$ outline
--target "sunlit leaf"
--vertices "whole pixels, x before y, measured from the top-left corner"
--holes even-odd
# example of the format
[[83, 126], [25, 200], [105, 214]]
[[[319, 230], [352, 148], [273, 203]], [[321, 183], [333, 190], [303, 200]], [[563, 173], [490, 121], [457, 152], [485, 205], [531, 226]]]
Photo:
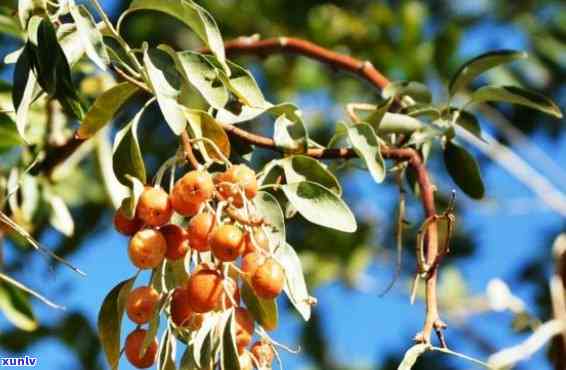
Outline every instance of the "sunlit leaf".
[[380, 134], [397, 133], [405, 133], [403, 134], [411, 133], [422, 128], [424, 126], [422, 122], [415, 118], [405, 114], [395, 113], [390, 113], [388, 112], [384, 114], [378, 129], [376, 132]]
[[327, 168], [323, 162], [304, 155], [292, 155], [276, 162], [284, 169], [286, 181], [289, 183], [298, 182], [307, 180], [313, 182], [318, 183], [340, 195], [342, 191], [340, 184], [337, 179]]
[[25, 331], [32, 331], [36, 329], [38, 325], [27, 296], [20, 290], [15, 287], [4, 282], [0, 282], [0, 310], [10, 322], [18, 328]]
[[144, 184], [136, 177], [129, 175], [125, 175], [125, 177], [129, 183], [129, 191], [130, 193], [128, 197], [124, 198], [121, 204], [120, 209], [121, 211], [127, 218], [132, 219], [135, 217], [138, 201], [144, 189]]
[[521, 59], [525, 59], [527, 57], [527, 53], [513, 50], [498, 50], [486, 53], [474, 58], [463, 65], [460, 68], [453, 77], [450, 83], [449, 88], [450, 94], [453, 95], [458, 91], [466, 87], [471, 81], [484, 72], [497, 66]]
[[21, 28], [26, 30], [28, 22], [33, 15], [47, 16], [47, 4], [46, 0], [19, 0], [18, 3], [18, 15], [20, 20]]
[[286, 235], [284, 217], [283, 212], [276, 198], [268, 192], [260, 191], [254, 199], [254, 204], [256, 207], [257, 211], [265, 220], [269, 222], [270, 227], [266, 229], [270, 240], [273, 245], [280, 245], [285, 241]]
[[432, 99], [431, 93], [427, 87], [423, 84], [418, 82], [412, 81], [397, 81], [389, 83], [382, 91], [382, 96], [386, 99], [405, 96], [409, 96], [418, 102], [423, 103], [430, 103]]
[[113, 288], [105, 298], [100, 309], [98, 317], [98, 330], [102, 346], [108, 362], [112, 370], [118, 369], [120, 353], [120, 343], [121, 323], [125, 308], [126, 299], [135, 281], [135, 276], [120, 283]]
[[81, 40], [87, 56], [102, 70], [106, 70], [106, 66], [109, 62], [109, 58], [103, 40], [103, 36], [96, 26], [96, 22], [85, 6], [75, 6], [73, 0], [69, 6], [70, 13], [76, 25], [78, 34]]
[[7, 114], [0, 113], [0, 154], [11, 149], [15, 148], [24, 143], [23, 139], [19, 134], [17, 129], [16, 124]]
[[64, 235], [68, 237], [72, 236], [74, 232], [74, 222], [71, 214], [67, 206], [61, 197], [52, 193], [49, 191], [44, 191], [44, 195], [49, 206], [50, 206], [49, 219], [50, 224], [57, 230]]
[[355, 232], [357, 228], [357, 224], [354, 216], [344, 201], [332, 191], [318, 184], [307, 181], [301, 181], [303, 182], [282, 185], [282, 189], [289, 200], [298, 211], [304, 218], [312, 223], [346, 232]]
[[133, 120], [124, 127], [116, 134], [113, 147], [113, 168], [117, 179], [123, 184], [128, 186], [130, 182], [125, 175], [130, 175], [139, 179], [142, 183], [146, 184], [146, 177], [145, 166], [141, 152], [137, 136], [137, 129], [144, 110], [139, 111], [133, 119]]
[[466, 194], [472, 198], [477, 199], [483, 198], [485, 190], [481, 176], [479, 167], [472, 155], [462, 147], [450, 141], [447, 141], [443, 154], [445, 166], [451, 178]]
[[239, 358], [238, 353], [238, 349], [236, 345], [236, 333], [235, 326], [234, 311], [232, 310], [227, 318], [223, 333], [222, 333], [220, 366], [221, 370], [240, 370]]
[[176, 370], [177, 368], [175, 363], [176, 355], [176, 339], [168, 329], [163, 335], [160, 345], [159, 354], [158, 365], [157, 370]]
[[363, 159], [373, 179], [378, 183], [380, 183], [384, 180], [386, 171], [385, 167], [385, 163], [381, 155], [380, 144], [373, 128], [367, 124], [357, 124], [350, 126], [342, 124], [342, 125], [346, 130], [349, 139], [358, 156]]
[[112, 120], [112, 119], [120, 109], [139, 89], [134, 85], [127, 82], [123, 82], [112, 87], [101, 94], [95, 101], [88, 111], [77, 132], [77, 137], [83, 139], [87, 139], [91, 137]]
[[290, 120], [285, 114], [281, 114], [276, 120], [274, 124], [275, 125], [273, 137], [276, 147], [288, 153], [304, 153], [307, 149], [308, 135], [302, 120]]
[[515, 86], [483, 86], [472, 93], [470, 97], [470, 103], [497, 102], [505, 102], [529, 107], [540, 111], [558, 118], [562, 118], [562, 114], [559, 107], [550, 99], [538, 93]]
[[263, 299], [257, 296], [247, 280], [246, 279], [242, 279], [241, 293], [242, 299], [248, 309], [254, 318], [264, 329], [269, 331], [273, 330], [277, 327], [278, 315], [277, 304], [275, 300], [269, 300]]

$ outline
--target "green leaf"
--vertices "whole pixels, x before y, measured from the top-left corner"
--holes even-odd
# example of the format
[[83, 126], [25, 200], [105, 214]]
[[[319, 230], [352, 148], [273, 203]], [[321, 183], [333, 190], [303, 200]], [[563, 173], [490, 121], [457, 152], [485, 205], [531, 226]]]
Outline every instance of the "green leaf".
[[71, 214], [67, 206], [64, 201], [60, 196], [56, 195], [49, 191], [44, 191], [44, 195], [49, 206], [49, 223], [57, 230], [67, 237], [71, 237], [74, 233], [74, 222]]
[[394, 98], [405, 96], [409, 96], [418, 102], [423, 103], [429, 103], [433, 100], [430, 92], [428, 88], [423, 84], [418, 82], [412, 81], [396, 81], [388, 84], [382, 91], [382, 95], [385, 99]]
[[385, 163], [381, 155], [380, 148], [380, 144], [373, 128], [367, 124], [358, 124], [350, 126], [343, 124], [342, 125], [346, 130], [350, 141], [354, 149], [360, 158], [363, 159], [372, 177], [377, 183], [381, 183], [384, 179], [386, 174]]
[[483, 139], [481, 129], [479, 122], [475, 116], [475, 115], [469, 112], [464, 110], [460, 110], [458, 114], [458, 118], [456, 119], [455, 123], [481, 140], [485, 142], [485, 139]]
[[119, 110], [139, 89], [134, 85], [128, 82], [125, 82], [118, 84], [107, 90], [98, 97], [88, 111], [77, 132], [77, 137], [81, 139], [87, 139], [93, 136], [102, 128], [109, 123]]
[[248, 309], [254, 318], [264, 329], [269, 331], [273, 330], [277, 327], [278, 315], [277, 304], [275, 300], [268, 300], [258, 297], [246, 279], [242, 279], [241, 293], [242, 299]]
[[307, 151], [308, 136], [307, 132], [301, 119], [293, 120], [289, 119], [286, 114], [281, 114], [276, 120], [274, 124], [275, 125], [273, 138], [276, 147], [288, 153], [303, 153]]
[[193, 348], [193, 359], [199, 369], [205, 367], [207, 363], [209, 363], [212, 356], [212, 332], [220, 317], [217, 315], [206, 315], [204, 319], [203, 323], [193, 338], [192, 344]]
[[118, 369], [118, 365], [120, 356], [120, 343], [121, 323], [125, 308], [126, 298], [132, 288], [136, 277], [134, 277], [120, 283], [113, 288], [105, 298], [102, 304], [98, 317], [98, 330], [101, 343], [108, 362], [112, 370]]
[[227, 89], [218, 76], [219, 72], [203, 55], [189, 51], [176, 53], [179, 66], [179, 70], [183, 73], [185, 77], [199, 92], [202, 96], [212, 107], [220, 109], [224, 107], [228, 101], [229, 95]]
[[232, 62], [228, 62], [230, 68], [233, 73], [228, 77], [224, 72], [220, 75], [223, 79], [225, 84], [236, 97], [244, 104], [251, 107], [260, 108], [266, 108], [272, 105], [266, 101], [252, 74], [247, 70]]
[[157, 99], [160, 108], [170, 128], [176, 135], [180, 135], [185, 129], [186, 125], [186, 120], [182, 109], [177, 100], [180, 94], [181, 82], [180, 76], [176, 70], [174, 61], [168, 53], [159, 49], [149, 49], [144, 54], [144, 62], [151, 87]]
[[225, 59], [224, 43], [217, 25], [215, 21], [207, 11], [192, 1], [188, 0], [162, 1], [163, 0], [134, 0], [126, 11], [122, 14], [119, 25], [127, 15], [133, 12], [141, 10], [151, 10], [161, 12], [169, 15], [178, 19], [192, 29], [197, 35], [208, 47], [220, 62], [225, 72], [229, 74], [230, 72]]
[[13, 86], [12, 95], [13, 105], [16, 111], [16, 127], [19, 134], [25, 142], [27, 136], [25, 135], [28, 119], [29, 110], [33, 100], [37, 86], [37, 81], [35, 75], [31, 69], [30, 53], [25, 50], [18, 58], [15, 69], [13, 79]]
[[445, 166], [450, 176], [462, 191], [472, 198], [477, 199], [483, 198], [485, 190], [481, 176], [479, 167], [473, 156], [462, 147], [448, 140], [443, 154]]
[[47, 5], [46, 0], [19, 0], [18, 3], [18, 14], [20, 21], [21, 26], [23, 30], [27, 29], [28, 22], [33, 15], [39, 15], [47, 17]]
[[562, 118], [562, 114], [559, 107], [550, 99], [538, 93], [515, 86], [483, 86], [472, 93], [470, 97], [470, 103], [497, 102], [505, 102], [529, 107], [540, 111], [558, 118]]
[[221, 370], [240, 370], [240, 366], [237, 346], [236, 345], [236, 338], [234, 318], [234, 310], [231, 310], [226, 321], [226, 324], [223, 331], [222, 336], [221, 358], [220, 365]]
[[254, 204], [259, 214], [267, 221], [268, 221], [271, 227], [265, 228], [272, 245], [278, 246], [285, 242], [286, 237], [285, 224], [283, 212], [279, 203], [275, 197], [269, 193], [261, 190], [254, 199]]
[[284, 289], [291, 302], [306, 322], [309, 320], [311, 315], [311, 305], [309, 302], [311, 298], [308, 292], [300, 259], [293, 247], [286, 243], [284, 243], [279, 246], [275, 253], [275, 258], [284, 268], [286, 280]]
[[285, 176], [287, 183], [291, 183], [305, 181], [309, 181], [317, 183], [333, 191], [338, 195], [341, 195], [342, 191], [340, 184], [336, 178], [327, 168], [322, 162], [307, 156], [301, 155], [292, 155], [276, 162], [284, 169]]
[[37, 329], [38, 325], [27, 296], [20, 290], [15, 287], [4, 282], [0, 282], [0, 309], [9, 321], [18, 328], [25, 331], [32, 331]]
[[398, 370], [411, 370], [418, 358], [420, 356], [426, 352], [429, 348], [429, 345], [425, 344], [417, 344], [413, 346], [408, 350], [407, 350], [400, 365], [399, 364]]
[[405, 114], [395, 113], [385, 113], [385, 114], [378, 128], [377, 133], [382, 134], [397, 133], [408, 134], [420, 129], [424, 126], [421, 121], [420, 121], [415, 118]]
[[476, 57], [462, 65], [453, 77], [450, 83], [449, 88], [450, 95], [453, 96], [458, 91], [466, 87], [471, 81], [484, 72], [497, 66], [521, 59], [527, 58], [527, 53], [513, 50], [499, 50], [489, 52]]
[[127, 218], [132, 219], [135, 217], [136, 210], [139, 198], [144, 190], [144, 184], [137, 178], [133, 176], [129, 175], [125, 175], [125, 178], [129, 181], [130, 187], [129, 186], [130, 195], [122, 200], [120, 208], [122, 212]]
[[196, 362], [193, 355], [194, 351], [192, 343], [191, 345], [188, 345], [183, 354], [180, 361], [180, 365], [179, 370], [199, 370], [199, 366], [197, 366]]
[[128, 186], [130, 182], [126, 175], [130, 175], [139, 179], [142, 183], [146, 184], [146, 175], [145, 166], [141, 152], [137, 136], [137, 129], [142, 115], [145, 109], [141, 109], [136, 115], [130, 123], [129, 123], [116, 134], [113, 147], [113, 169], [117, 179], [123, 184]]
[[395, 99], [394, 97], [390, 97], [379, 104], [376, 108], [364, 121], [371, 125], [375, 129], [373, 130], [378, 130], [381, 123], [385, 115], [388, 111], [391, 105]]
[[10, 150], [23, 144], [24, 142], [18, 131], [16, 124], [7, 114], [0, 113], [0, 154]]
[[10, 7], [0, 6], [0, 33], [4, 33], [20, 39], [23, 39], [23, 34], [22, 29], [20, 24], [16, 18], [12, 16], [13, 11]]
[[357, 229], [357, 223], [351, 211], [343, 200], [330, 190], [318, 184], [307, 181], [296, 183], [286, 184], [281, 187], [288, 199], [303, 217], [312, 223], [346, 232], [355, 232]]
[[[231, 150], [231, 144], [227, 134], [217, 120], [215, 119], [207, 112], [196, 110], [185, 109], [184, 112], [188, 121], [194, 137], [197, 138], [206, 138], [213, 142], [222, 155], [227, 158], [230, 156]], [[210, 157], [217, 160], [222, 160], [222, 158], [217, 152], [211, 143], [207, 142], [199, 142], [197, 144], [205, 158]]]
[[407, 147], [410, 146], [420, 147], [423, 143], [428, 142], [435, 138], [443, 136], [443, 132], [431, 126], [427, 126], [420, 130], [415, 132], [411, 135], [409, 139], [403, 146]]
[[161, 341], [159, 352], [160, 355], [159, 358], [157, 369], [162, 370], [177, 370], [175, 362], [176, 358], [176, 340], [169, 329], [164, 334]]
[[81, 40], [86, 53], [93, 63], [97, 65], [101, 70], [106, 70], [106, 65], [109, 64], [110, 60], [103, 41], [103, 37], [101, 33], [97, 28], [95, 20], [85, 6], [75, 6], [73, 0], [70, 4], [70, 13], [76, 25], [78, 34]]

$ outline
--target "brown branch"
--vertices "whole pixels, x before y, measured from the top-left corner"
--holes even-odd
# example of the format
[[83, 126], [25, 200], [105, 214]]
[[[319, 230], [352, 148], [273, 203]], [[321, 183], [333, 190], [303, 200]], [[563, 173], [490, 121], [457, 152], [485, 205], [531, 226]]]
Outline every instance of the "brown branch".
[[191, 143], [190, 138], [186, 130], [182, 132], [180, 137], [184, 152], [185, 157], [188, 163], [195, 169], [199, 169], [200, 165], [196, 158], [194, 154], [193, 148]]
[[[326, 49], [305, 40], [284, 37], [262, 40], [258, 40], [253, 37], [242, 37], [225, 43], [225, 48], [228, 55], [238, 55], [249, 54], [262, 56], [278, 53], [284, 53], [300, 55], [319, 61], [336, 69], [349, 72], [365, 80], [378, 89], [382, 89], [389, 84], [389, 80], [385, 77], [368, 61], [364, 61]], [[436, 287], [438, 264], [434, 264], [439, 254], [436, 222], [431, 222], [425, 234], [425, 240], [427, 252], [427, 263], [432, 267], [426, 279], [426, 316], [423, 330], [417, 337], [417, 341], [429, 343], [433, 331], [436, 331], [442, 344], [444, 340], [442, 334], [445, 324], [439, 319]], [[420, 191], [422, 204], [426, 217], [436, 216], [434, 197], [435, 188], [431, 182], [426, 168], [418, 152], [410, 148], [396, 148], [382, 147], [381, 151], [383, 158], [401, 161], [405, 161], [415, 170]], [[270, 138], [251, 133], [238, 127], [229, 124], [221, 123], [226, 132], [256, 146], [278, 151], [274, 141]], [[39, 168], [48, 174], [54, 167], [70, 155], [83, 141], [73, 138], [66, 144], [49, 153]], [[305, 153], [312, 157], [322, 159], [346, 159], [358, 156], [352, 148], [339, 148], [327, 149], [311, 148]], [[114, 68], [117, 74], [144, 90], [149, 91], [148, 87], [143, 83], [132, 78], [118, 68]], [[182, 134], [181, 139], [188, 159], [194, 166], [192, 148], [188, 149], [187, 142], [188, 136]]]

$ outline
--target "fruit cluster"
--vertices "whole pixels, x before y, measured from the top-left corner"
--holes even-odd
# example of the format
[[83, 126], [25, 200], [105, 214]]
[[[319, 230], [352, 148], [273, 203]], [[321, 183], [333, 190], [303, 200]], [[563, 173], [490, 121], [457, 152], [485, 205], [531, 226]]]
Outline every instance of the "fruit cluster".
[[[145, 339], [149, 331], [141, 328], [162, 311], [166, 313], [177, 332], [186, 335], [199, 330], [208, 314], [220, 314], [232, 309], [235, 326], [234, 337], [242, 370], [257, 368], [263, 369], [270, 368], [275, 354], [273, 343], [265, 334], [251, 346], [255, 327], [254, 317], [240, 302], [240, 288], [243, 279], [260, 299], [274, 299], [282, 292], [285, 280], [284, 269], [274, 257], [268, 233], [269, 225], [256, 215], [252, 200], [257, 194], [256, 174], [246, 165], [232, 165], [224, 172], [213, 175], [204, 170], [194, 170], [187, 173], [175, 183], [169, 194], [159, 187], [146, 186], [140, 196], [133, 219], [128, 219], [120, 209], [114, 217], [115, 228], [122, 234], [131, 236], [128, 251], [131, 262], [141, 270], [158, 270], [164, 261], [181, 261], [186, 277], [180, 284], [169, 291], [159, 291], [151, 284], [133, 289], [126, 299], [126, 315], [139, 327], [128, 335], [125, 344], [125, 354], [130, 363], [139, 368], [148, 368], [155, 363], [158, 350], [157, 338]], [[175, 212], [183, 217], [172, 217]], [[177, 224], [171, 223], [174, 218]]]

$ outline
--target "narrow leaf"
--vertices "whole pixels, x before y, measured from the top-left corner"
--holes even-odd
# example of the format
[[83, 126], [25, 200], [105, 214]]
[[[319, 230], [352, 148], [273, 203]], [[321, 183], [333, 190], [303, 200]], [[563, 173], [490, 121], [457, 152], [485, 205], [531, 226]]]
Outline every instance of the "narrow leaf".
[[445, 166], [450, 176], [459, 188], [472, 198], [477, 199], [483, 198], [485, 190], [481, 176], [479, 167], [473, 156], [462, 147], [450, 141], [448, 141], [443, 153]]
[[106, 51], [101, 32], [97, 28], [95, 20], [85, 6], [75, 6], [72, 0], [70, 7], [70, 13], [76, 25], [78, 34], [81, 40], [86, 53], [93, 63], [97, 65], [101, 70], [106, 70], [106, 65], [109, 64], [109, 57]]
[[275, 300], [269, 300], [263, 299], [257, 296], [247, 280], [243, 278], [242, 282], [241, 293], [242, 299], [248, 309], [254, 318], [264, 329], [269, 331], [273, 330], [277, 327], [278, 315], [277, 304]]
[[27, 296], [23, 292], [12, 285], [2, 282], [0, 285], [0, 309], [9, 321], [18, 328], [25, 331], [32, 331], [37, 329], [38, 325]]
[[355, 232], [357, 229], [357, 224], [353, 214], [343, 200], [330, 190], [318, 184], [307, 181], [296, 183], [282, 185], [282, 189], [289, 200], [302, 216], [309, 221], [315, 224], [345, 232]]
[[61, 197], [52, 193], [46, 190], [44, 193], [45, 198], [50, 207], [49, 220], [50, 224], [57, 230], [67, 237], [71, 237], [74, 232], [74, 222], [71, 214], [67, 206]]
[[381, 155], [379, 142], [373, 128], [367, 124], [357, 124], [352, 126], [342, 125], [347, 131], [349, 140], [359, 157], [363, 159], [373, 179], [378, 183], [380, 183], [384, 180], [386, 171], [385, 167], [385, 163]]
[[229, 315], [225, 326], [222, 335], [221, 360], [220, 362], [221, 370], [240, 370], [238, 351], [236, 344], [236, 334], [234, 318], [234, 311], [232, 310]]
[[484, 72], [497, 66], [521, 59], [525, 59], [527, 57], [527, 53], [513, 50], [499, 50], [486, 53], [474, 58], [461, 66], [452, 79], [449, 86], [450, 95], [453, 96], [458, 91], [466, 87], [471, 81]]
[[16, 124], [7, 114], [0, 113], [0, 154], [22, 145], [24, 142], [18, 131]]
[[139, 179], [142, 183], [146, 184], [146, 177], [145, 166], [141, 152], [137, 136], [137, 129], [142, 115], [145, 109], [140, 110], [133, 119], [130, 123], [129, 123], [117, 133], [114, 141], [113, 152], [113, 168], [117, 179], [123, 184], [128, 186], [130, 182], [125, 175], [130, 175]]

